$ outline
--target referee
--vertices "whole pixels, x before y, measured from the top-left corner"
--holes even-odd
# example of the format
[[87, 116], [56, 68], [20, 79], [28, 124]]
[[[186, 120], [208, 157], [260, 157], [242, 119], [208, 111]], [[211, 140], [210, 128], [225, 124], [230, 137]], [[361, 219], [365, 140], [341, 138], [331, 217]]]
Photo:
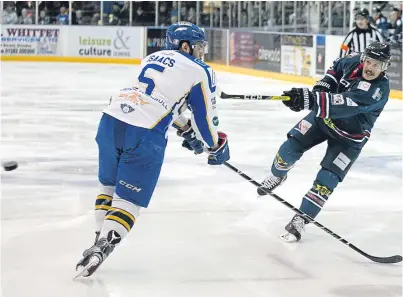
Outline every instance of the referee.
[[345, 56], [353, 52], [363, 52], [367, 46], [375, 41], [383, 41], [383, 37], [376, 27], [373, 27], [370, 23], [369, 15], [369, 11], [365, 8], [361, 8], [356, 12], [355, 17], [355, 26], [347, 35], [341, 46], [340, 54], [340, 58]]

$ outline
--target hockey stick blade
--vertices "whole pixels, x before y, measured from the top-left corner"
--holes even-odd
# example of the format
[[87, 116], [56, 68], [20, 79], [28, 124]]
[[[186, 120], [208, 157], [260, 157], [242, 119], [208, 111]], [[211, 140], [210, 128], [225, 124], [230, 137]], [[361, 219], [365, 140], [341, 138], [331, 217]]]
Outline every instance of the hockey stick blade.
[[[386, 257], [378, 257], [370, 255], [366, 253], [337, 234], [332, 231], [306, 214], [301, 211], [297, 208], [274, 193], [268, 191], [267, 194], [283, 204], [287, 207], [306, 219], [311, 223], [315, 225], [338, 240], [363, 256], [373, 261], [378, 263], [391, 264], [402, 262], [403, 259], [401, 255], [397, 255]], [[257, 187], [262, 185], [238, 169], [227, 162], [224, 162], [224, 165], [230, 169], [235, 172], [243, 178]]]
[[259, 95], [243, 95], [227, 94], [223, 92], [221, 92], [220, 97], [223, 99], [232, 99], [251, 100], [276, 100], [289, 101], [290, 99], [290, 97], [286, 96], [279, 96]]

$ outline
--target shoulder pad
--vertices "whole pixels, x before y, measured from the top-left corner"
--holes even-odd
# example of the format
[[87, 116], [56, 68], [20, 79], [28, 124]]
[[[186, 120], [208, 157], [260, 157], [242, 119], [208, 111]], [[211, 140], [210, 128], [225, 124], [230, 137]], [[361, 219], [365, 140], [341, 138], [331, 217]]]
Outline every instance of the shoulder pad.
[[356, 55], [360, 55], [360, 53], [354, 52], [352, 53], [351, 53], [348, 55], [344, 57], [348, 58], [352, 58], [358, 56]]

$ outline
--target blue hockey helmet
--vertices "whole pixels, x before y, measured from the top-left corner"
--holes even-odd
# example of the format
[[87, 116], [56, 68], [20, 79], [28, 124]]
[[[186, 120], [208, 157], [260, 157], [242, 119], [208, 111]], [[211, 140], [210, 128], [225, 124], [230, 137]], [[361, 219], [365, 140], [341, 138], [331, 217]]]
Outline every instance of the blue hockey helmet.
[[178, 50], [183, 42], [187, 42], [191, 48], [191, 55], [194, 48], [200, 48], [203, 52], [207, 54], [208, 44], [206, 40], [204, 31], [197, 26], [189, 22], [178, 22], [171, 25], [168, 29], [166, 33], [166, 42], [165, 49], [170, 50]]

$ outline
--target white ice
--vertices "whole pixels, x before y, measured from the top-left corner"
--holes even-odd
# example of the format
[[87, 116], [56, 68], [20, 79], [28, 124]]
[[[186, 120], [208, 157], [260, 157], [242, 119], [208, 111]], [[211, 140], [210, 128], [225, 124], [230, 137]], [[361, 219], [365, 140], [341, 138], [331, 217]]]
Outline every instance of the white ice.
[[[171, 132], [161, 176], [149, 208], [144, 210], [133, 230], [119, 248], [115, 250], [95, 275], [85, 281], [73, 282], [74, 268], [82, 253], [93, 241], [93, 206], [97, 191], [97, 148], [94, 139], [102, 108], [108, 103], [109, 95], [119, 88], [129, 86], [138, 72], [137, 66], [48, 63], [2, 63], [1, 119], [2, 123], [1, 160], [18, 160], [18, 170], [1, 173], [1, 248], [2, 297], [124, 297], [129, 296], [218, 297], [402, 297], [402, 265], [376, 264], [358, 254], [315, 226], [310, 226], [299, 244], [285, 244], [278, 237], [294, 213], [273, 198], [257, 198], [255, 187], [225, 167], [212, 167], [206, 164], [206, 157], [194, 155], [180, 146], [180, 140]], [[377, 122], [370, 140], [344, 182], [336, 190], [317, 219], [322, 223], [368, 253], [378, 256], [402, 254], [402, 102], [391, 100]], [[267, 174], [274, 156], [289, 130], [305, 114], [291, 112], [279, 102], [262, 102], [219, 100], [220, 128], [229, 135], [231, 163], [260, 182]], [[315, 178], [326, 146], [322, 145], [307, 153], [292, 171], [286, 183], [276, 192], [297, 207]], [[274, 95], [295, 85], [264, 79], [224, 73], [219, 73], [221, 88], [228, 93], [262, 91]]]

